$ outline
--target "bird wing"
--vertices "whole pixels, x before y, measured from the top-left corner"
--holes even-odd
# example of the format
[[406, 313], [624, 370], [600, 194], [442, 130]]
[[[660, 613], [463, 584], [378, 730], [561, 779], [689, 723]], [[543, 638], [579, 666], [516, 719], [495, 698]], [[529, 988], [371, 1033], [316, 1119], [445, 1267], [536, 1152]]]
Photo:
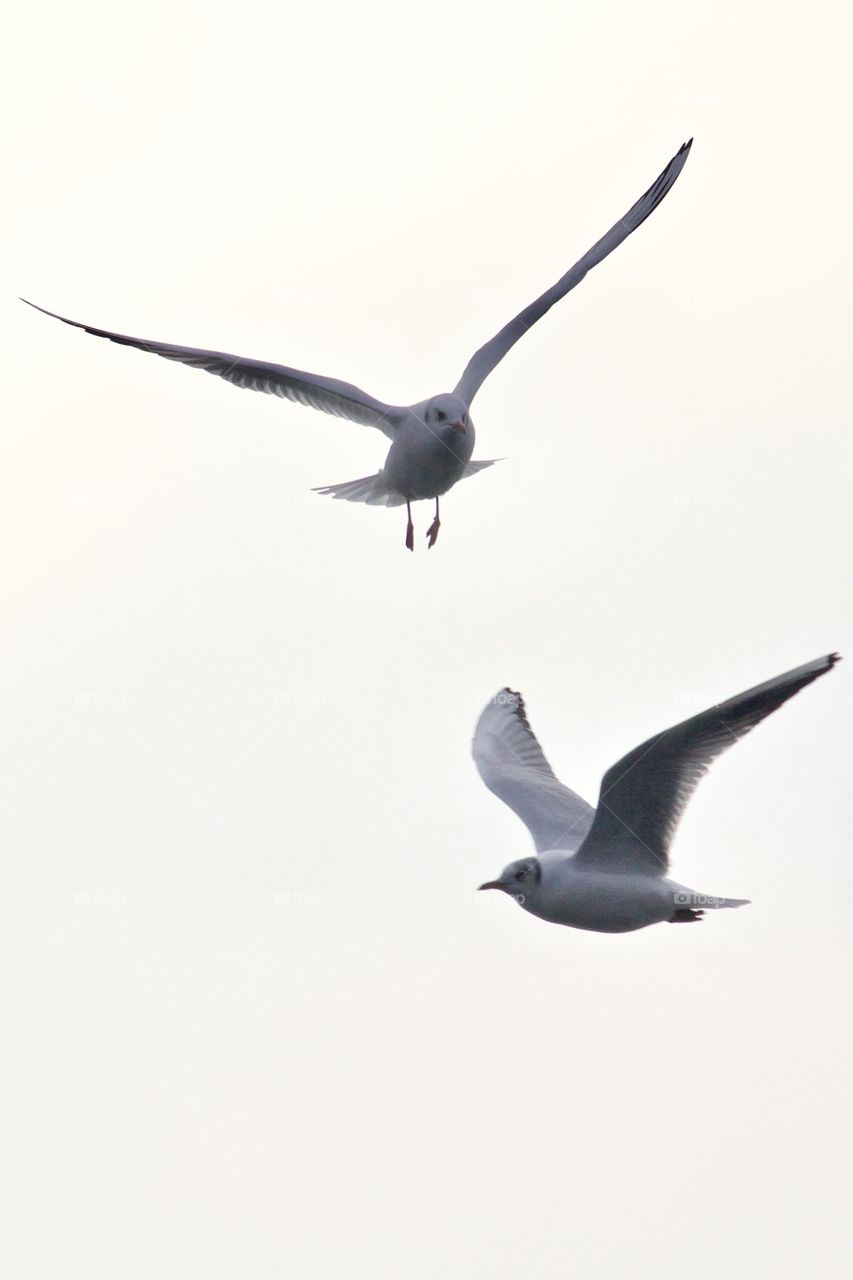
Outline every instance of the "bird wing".
[[402, 408], [385, 404], [349, 383], [289, 368], [285, 366], [200, 348], [188, 347], [128, 336], [79, 323], [28, 302], [30, 306], [67, 324], [121, 345], [129, 346], [215, 374], [236, 386], [278, 396], [361, 424], [376, 427], [392, 440], [405, 412]]
[[557, 302], [582, 281], [588, 271], [604, 259], [634, 231], [660, 203], [677, 179], [688, 157], [692, 143], [690, 138], [679, 150], [653, 184], [625, 215], [554, 285], [523, 310], [472, 356], [454, 392], [470, 405], [476, 393], [486, 378], [523, 334]]
[[689, 800], [713, 760], [804, 687], [830, 670], [840, 658], [832, 653], [790, 671], [715, 706], [655, 736], [634, 749], [608, 770], [602, 781], [595, 821], [575, 860], [579, 866], [662, 874], [668, 864], [669, 848], [678, 823]]
[[541, 854], [556, 849], [574, 852], [583, 841], [593, 823], [594, 811], [590, 805], [558, 780], [549, 765], [528, 722], [522, 695], [505, 688], [495, 695], [483, 711], [478, 721], [472, 745], [472, 753], [480, 775], [488, 788], [520, 817], [531, 833], [537, 852]]

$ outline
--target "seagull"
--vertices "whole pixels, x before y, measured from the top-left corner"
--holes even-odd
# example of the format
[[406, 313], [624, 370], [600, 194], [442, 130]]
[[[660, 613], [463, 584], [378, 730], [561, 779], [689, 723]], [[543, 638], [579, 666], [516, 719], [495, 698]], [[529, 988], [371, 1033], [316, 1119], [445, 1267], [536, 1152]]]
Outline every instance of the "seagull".
[[602, 780], [597, 810], [556, 778], [530, 726], [521, 694], [506, 688], [493, 697], [479, 718], [471, 748], [484, 784], [524, 821], [533, 839], [538, 854], [509, 863], [498, 878], [478, 886], [482, 890], [497, 889], [515, 898], [524, 910], [547, 921], [579, 929], [608, 933], [630, 932], [659, 922], [684, 923], [700, 921], [705, 911], [746, 905], [748, 900], [699, 893], [667, 877], [670, 844], [687, 803], [712, 761], [800, 690], [829, 671], [840, 658], [835, 652], [773, 678], [648, 739], [609, 769]]
[[349, 383], [276, 364], [216, 351], [132, 337], [80, 323], [37, 306], [37, 310], [91, 334], [218, 375], [235, 386], [274, 395], [379, 430], [392, 442], [383, 467], [374, 475], [314, 490], [341, 499], [388, 507], [407, 505], [406, 547], [415, 549], [411, 505], [415, 500], [435, 500], [434, 517], [427, 532], [428, 548], [434, 546], [440, 527], [439, 498], [461, 479], [492, 465], [496, 460], [471, 461], [476, 436], [469, 409], [480, 386], [520, 337], [649, 217], [673, 185], [687, 161], [693, 139], [684, 144], [644, 195], [562, 278], [516, 316], [472, 356], [454, 390], [408, 406], [388, 405]]

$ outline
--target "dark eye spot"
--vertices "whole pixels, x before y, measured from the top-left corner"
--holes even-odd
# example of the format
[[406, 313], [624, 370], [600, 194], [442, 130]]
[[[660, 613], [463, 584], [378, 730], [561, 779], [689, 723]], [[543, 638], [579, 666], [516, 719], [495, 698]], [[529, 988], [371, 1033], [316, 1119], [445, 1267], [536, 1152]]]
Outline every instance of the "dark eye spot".
[[446, 420], [446, 415], [444, 411], [437, 409], [436, 412], [436, 417], [438, 421], [442, 422]]
[[514, 878], [518, 883], [524, 880], [526, 876], [526, 871], [520, 870], [514, 874]]

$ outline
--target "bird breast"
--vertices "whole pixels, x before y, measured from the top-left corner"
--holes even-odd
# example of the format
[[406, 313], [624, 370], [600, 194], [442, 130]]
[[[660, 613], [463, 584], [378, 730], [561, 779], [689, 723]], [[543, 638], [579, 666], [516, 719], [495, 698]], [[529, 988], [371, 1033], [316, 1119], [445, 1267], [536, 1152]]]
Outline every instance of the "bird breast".
[[391, 446], [384, 469], [385, 483], [409, 500], [434, 498], [444, 493], [462, 477], [474, 449], [474, 431], [470, 425], [463, 431], [453, 433], [449, 441], [422, 422], [403, 428]]

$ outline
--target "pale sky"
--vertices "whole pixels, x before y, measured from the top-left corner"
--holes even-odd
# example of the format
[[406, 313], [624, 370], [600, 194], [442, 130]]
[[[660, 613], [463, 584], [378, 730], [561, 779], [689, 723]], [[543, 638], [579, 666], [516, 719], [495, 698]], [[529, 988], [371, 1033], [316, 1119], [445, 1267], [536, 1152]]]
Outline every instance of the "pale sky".
[[[477, 714], [499, 686], [521, 688], [544, 749], [564, 781], [595, 803], [601, 773], [625, 751], [682, 717], [834, 648], [853, 656], [850, 592], [850, 6], [498, 3], [257, 5], [152, 2], [136, 9], [83, 0], [21, 7], [7, 23], [2, 295], [4, 378], [2, 894], [5, 1274], [112, 1280], [250, 1280], [672, 1278], [846, 1276], [851, 1147], [850, 896], [851, 661], [805, 691], [716, 764], [692, 802], [674, 847], [673, 875], [701, 891], [753, 899], [696, 927], [600, 937], [547, 925], [475, 886], [533, 848], [521, 823], [481, 785], [468, 751]], [[349, 380], [394, 403], [451, 389], [473, 350], [556, 278], [634, 202], [689, 135], [697, 139], [680, 181], [648, 222], [516, 346], [476, 398], [477, 457], [506, 459], [446, 497], [440, 542], [427, 554], [428, 503], [416, 507], [416, 555], [404, 551], [404, 516], [310, 494], [381, 466], [387, 442], [378, 434], [80, 334], [21, 306], [17, 294], [95, 326], [265, 358]]]

